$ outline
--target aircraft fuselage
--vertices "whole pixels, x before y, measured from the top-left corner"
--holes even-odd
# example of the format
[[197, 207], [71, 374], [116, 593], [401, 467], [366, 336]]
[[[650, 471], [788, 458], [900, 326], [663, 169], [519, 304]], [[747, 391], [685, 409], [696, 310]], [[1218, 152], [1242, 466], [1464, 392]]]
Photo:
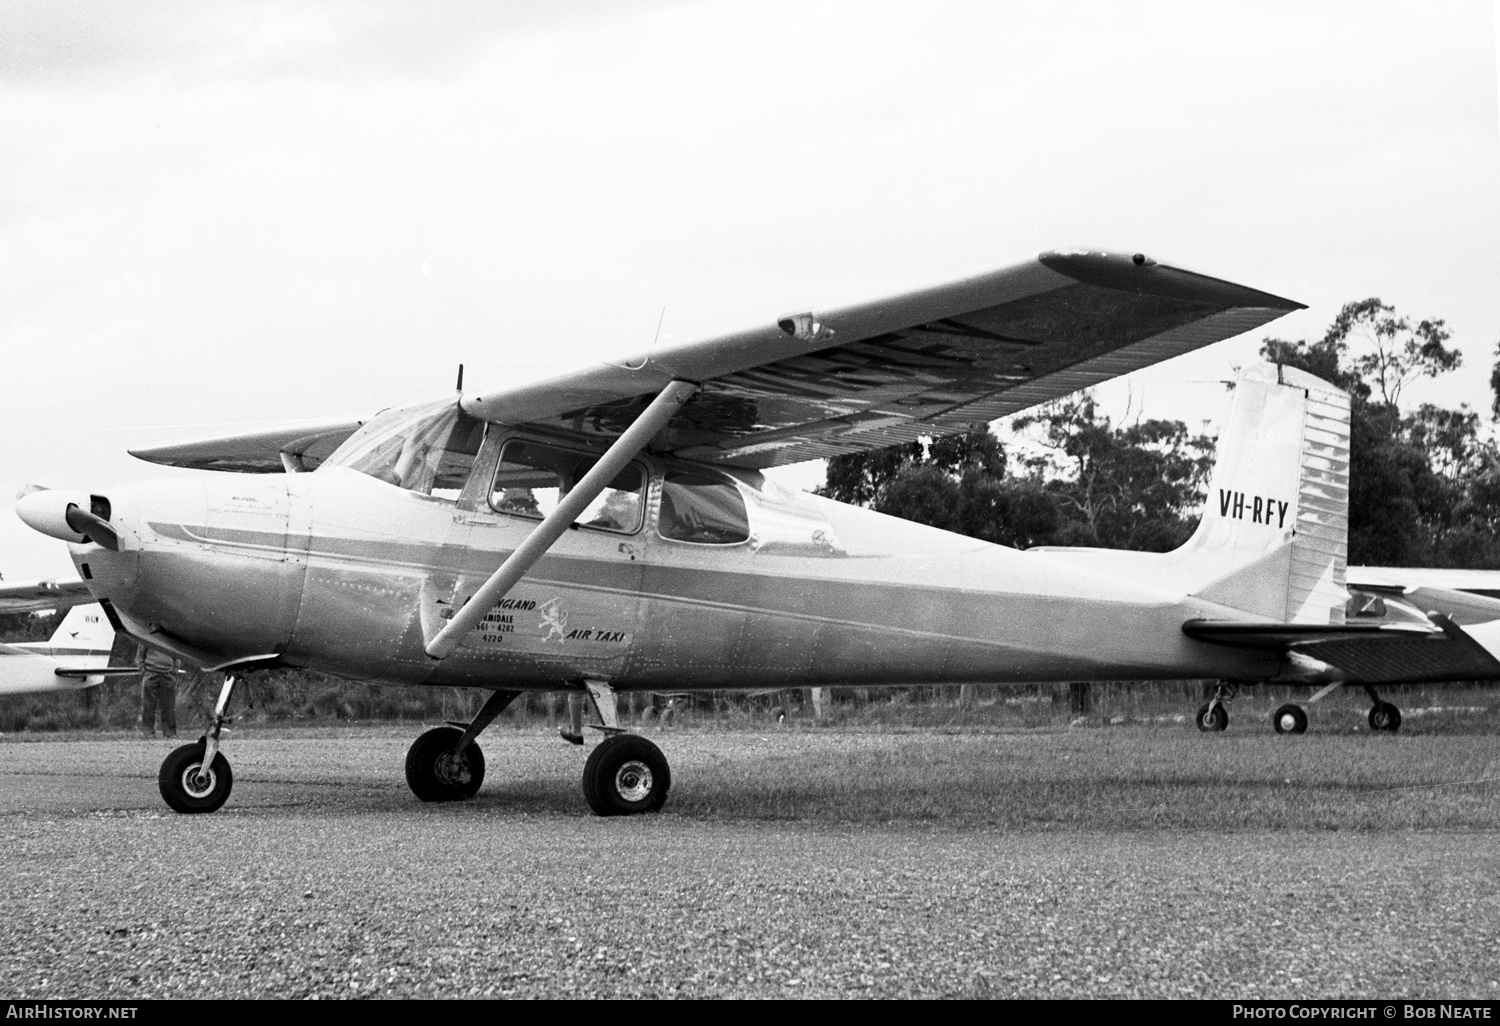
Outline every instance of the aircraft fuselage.
[[120, 551], [75, 544], [72, 556], [97, 596], [109, 600], [128, 626], [213, 662], [275, 653], [283, 663], [381, 683], [552, 689], [592, 676], [623, 690], [1191, 678], [1265, 678], [1277, 673], [1278, 660], [1261, 653], [1202, 644], [1181, 634], [1183, 621], [1225, 612], [1211, 603], [1032, 553], [1028, 554], [779, 487], [751, 471], [733, 474], [746, 505], [750, 538], [728, 545], [665, 539], [659, 530], [663, 469], [685, 466], [641, 457], [649, 482], [640, 526], [630, 533], [581, 527], [568, 531], [446, 660], [429, 658], [423, 645], [537, 524], [535, 519], [494, 511], [481, 465], [500, 442], [488, 439], [470, 484], [456, 499], [418, 494], [340, 467], [283, 475], [217, 474], [110, 490]]

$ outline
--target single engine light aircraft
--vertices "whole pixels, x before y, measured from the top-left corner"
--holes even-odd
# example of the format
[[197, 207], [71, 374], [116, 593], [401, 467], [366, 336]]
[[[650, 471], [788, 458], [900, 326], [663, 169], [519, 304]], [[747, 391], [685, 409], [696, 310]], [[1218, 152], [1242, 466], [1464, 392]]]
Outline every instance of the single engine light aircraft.
[[[1129, 255], [1066, 251], [945, 285], [842, 308], [794, 313], [739, 332], [527, 384], [384, 412], [374, 417], [134, 451], [149, 462], [228, 472], [110, 489], [109, 494], [39, 490], [20, 498], [16, 511], [31, 527], [69, 543], [72, 559], [118, 630], [225, 678], [206, 736], [169, 754], [158, 777], [164, 800], [181, 813], [218, 809], [232, 787], [220, 733], [237, 679], [260, 668], [308, 667], [367, 682], [490, 689], [472, 723], [434, 728], [415, 740], [405, 762], [410, 790], [428, 802], [467, 798], [479, 790], [486, 763], [475, 738], [522, 691], [560, 689], [590, 696], [603, 735], [582, 770], [586, 803], [601, 816], [659, 810], [670, 789], [669, 763], [656, 744], [621, 727], [616, 702], [621, 691], [1187, 678], [1339, 684], [1418, 679], [1432, 661], [1471, 677], [1500, 673], [1489, 634], [1477, 641], [1446, 618], [1374, 623], [1344, 622], [1349, 401], [1335, 387], [1292, 369], [1252, 367], [1238, 381], [1201, 527], [1182, 549], [1164, 554], [1071, 550], [1020, 552], [778, 487], [763, 469], [958, 432], [1241, 333], [1300, 307], [1290, 300]], [[1220, 728], [1228, 720], [1217, 696], [1199, 722]]]

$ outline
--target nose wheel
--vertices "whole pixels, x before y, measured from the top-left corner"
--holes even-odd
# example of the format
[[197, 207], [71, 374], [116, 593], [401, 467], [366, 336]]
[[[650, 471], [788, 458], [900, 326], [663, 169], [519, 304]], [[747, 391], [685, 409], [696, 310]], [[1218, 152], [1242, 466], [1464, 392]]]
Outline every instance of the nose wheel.
[[226, 713], [237, 679], [234, 675], [227, 675], [224, 681], [209, 728], [198, 742], [178, 747], [163, 761], [158, 774], [159, 790], [166, 803], [176, 812], [186, 814], [211, 813], [220, 808], [229, 797], [233, 781], [229, 762], [219, 750], [221, 731], [229, 720]]
[[1224, 705], [1215, 701], [1202, 706], [1198, 711], [1196, 721], [1199, 730], [1205, 732], [1221, 732], [1227, 729], [1228, 723], [1228, 713]]
[[1227, 729], [1229, 720], [1227, 704], [1237, 691], [1236, 683], [1228, 681], [1221, 681], [1216, 684], [1214, 694], [1210, 701], [1198, 710], [1195, 720], [1198, 729], [1203, 732], [1221, 732]]
[[158, 779], [160, 792], [167, 804], [176, 812], [186, 814], [209, 813], [216, 811], [225, 803], [232, 789], [233, 779], [229, 763], [222, 753], [216, 752], [205, 769], [205, 742], [201, 741], [176, 748], [161, 764]]

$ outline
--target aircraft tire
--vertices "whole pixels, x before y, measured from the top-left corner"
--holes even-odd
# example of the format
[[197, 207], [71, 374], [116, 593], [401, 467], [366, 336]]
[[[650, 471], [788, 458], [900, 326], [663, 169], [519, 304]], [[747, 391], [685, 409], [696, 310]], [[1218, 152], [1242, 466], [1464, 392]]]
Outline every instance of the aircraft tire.
[[1199, 709], [1195, 721], [1199, 730], [1203, 732], [1221, 732], [1227, 729], [1228, 721], [1228, 713], [1222, 703], [1207, 703]]
[[1300, 706], [1293, 704], [1286, 704], [1277, 709], [1272, 718], [1273, 726], [1277, 734], [1302, 734], [1306, 732], [1308, 724], [1307, 714]]
[[784, 724], [788, 717], [787, 711], [784, 707], [778, 706], [772, 709], [770, 714], [773, 721], [779, 724]]
[[659, 811], [666, 800], [671, 783], [669, 765], [664, 755], [654, 743], [638, 735], [618, 734], [607, 738], [591, 752], [583, 772], [583, 792], [590, 809], [598, 816], [632, 815]]
[[1374, 705], [1370, 710], [1368, 716], [1369, 727], [1374, 731], [1394, 733], [1399, 730], [1401, 723], [1401, 715], [1398, 707], [1391, 703], [1382, 701]]
[[426, 802], [441, 802], [463, 800], [474, 796], [482, 784], [485, 772], [484, 756], [477, 743], [472, 742], [455, 762], [451, 753], [464, 732], [455, 727], [444, 726], [431, 729], [418, 737], [409, 748], [405, 764], [405, 775], [410, 789], [419, 800]]
[[174, 811], [184, 814], [198, 814], [214, 812], [224, 804], [232, 790], [233, 778], [229, 763], [221, 751], [216, 754], [210, 766], [207, 782], [201, 783], [196, 780], [202, 765], [205, 746], [201, 740], [177, 748], [166, 757], [160, 767], [158, 778], [160, 792], [164, 800]]

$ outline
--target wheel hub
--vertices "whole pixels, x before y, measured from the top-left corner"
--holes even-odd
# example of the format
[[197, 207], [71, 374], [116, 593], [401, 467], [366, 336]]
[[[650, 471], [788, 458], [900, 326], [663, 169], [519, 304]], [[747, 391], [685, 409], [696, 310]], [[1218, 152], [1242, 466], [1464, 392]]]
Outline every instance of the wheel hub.
[[434, 764], [434, 774], [443, 784], [451, 786], [464, 786], [472, 780], [472, 774], [468, 759], [461, 753], [445, 752], [437, 757]]
[[183, 789], [191, 798], [202, 799], [211, 795], [217, 782], [216, 777], [212, 769], [203, 767], [201, 763], [190, 765], [183, 770], [181, 781]]
[[650, 769], [643, 761], [631, 760], [624, 763], [615, 773], [615, 786], [618, 794], [623, 800], [634, 803], [644, 801], [650, 793], [653, 785], [653, 777]]

